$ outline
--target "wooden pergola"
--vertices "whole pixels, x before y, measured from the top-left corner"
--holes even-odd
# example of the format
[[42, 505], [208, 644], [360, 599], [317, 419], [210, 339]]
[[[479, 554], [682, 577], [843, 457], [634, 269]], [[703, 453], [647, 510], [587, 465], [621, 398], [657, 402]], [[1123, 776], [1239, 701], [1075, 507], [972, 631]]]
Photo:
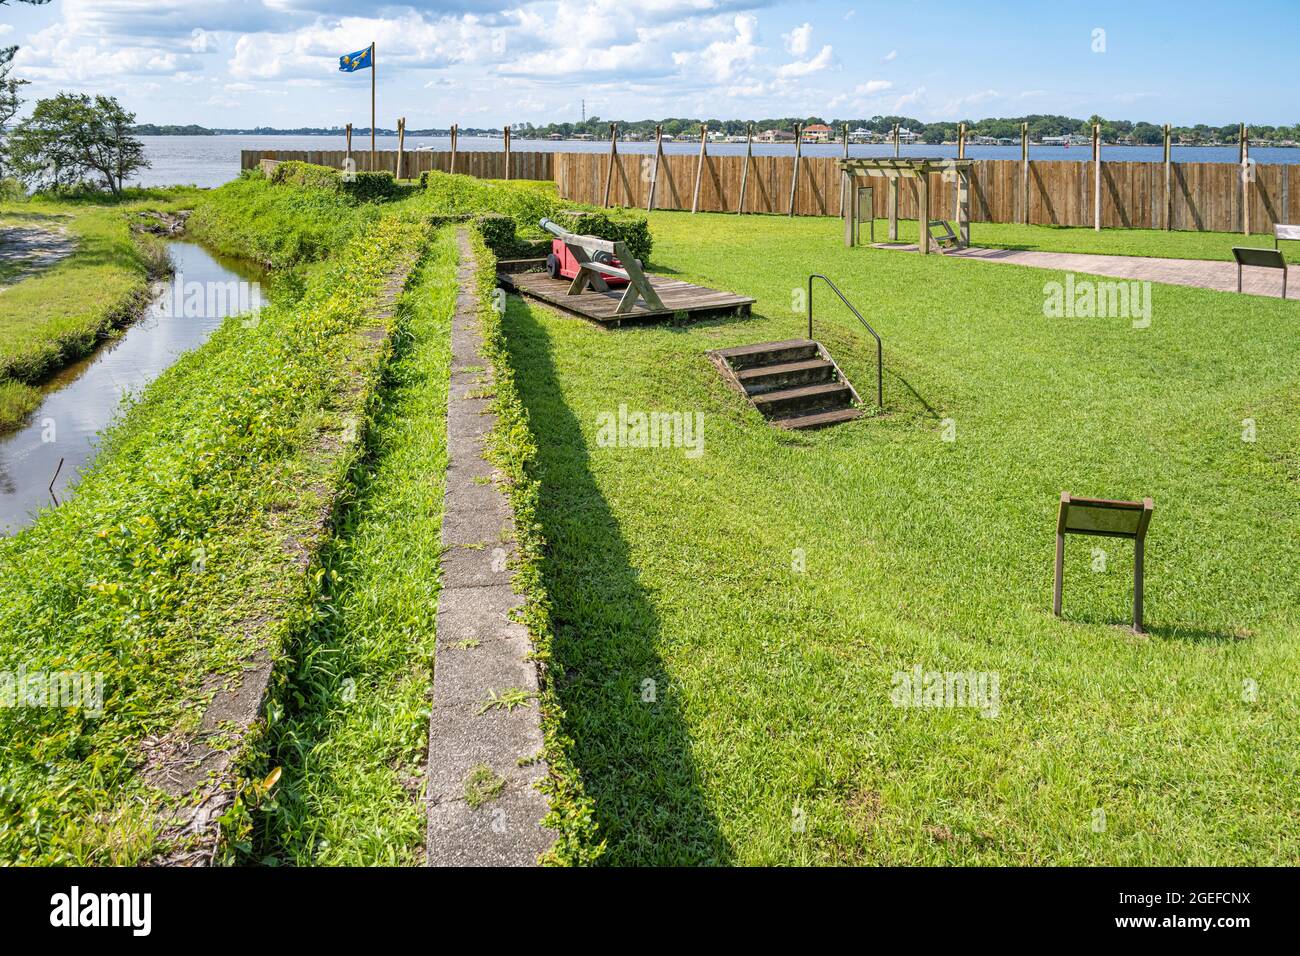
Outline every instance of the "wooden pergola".
[[888, 179], [888, 237], [892, 242], [898, 239], [898, 191], [901, 178], [916, 181], [918, 191], [919, 253], [928, 255], [930, 246], [929, 191], [929, 174], [936, 173], [956, 184], [956, 248], [966, 248], [970, 241], [970, 174], [974, 161], [969, 159], [913, 158], [890, 157], [886, 158], [845, 158], [838, 161], [842, 177], [842, 187], [850, 198], [845, 204], [845, 243], [852, 246], [856, 232], [857, 203], [851, 199], [858, 178]]

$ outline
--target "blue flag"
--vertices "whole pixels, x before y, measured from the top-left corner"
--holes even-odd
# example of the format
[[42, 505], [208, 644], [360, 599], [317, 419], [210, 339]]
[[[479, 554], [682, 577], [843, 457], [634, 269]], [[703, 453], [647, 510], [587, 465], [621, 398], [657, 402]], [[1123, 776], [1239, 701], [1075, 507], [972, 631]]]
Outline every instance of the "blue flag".
[[361, 51], [341, 56], [339, 69], [343, 72], [353, 72], [360, 69], [370, 68], [373, 66], [371, 54], [371, 48], [367, 47]]

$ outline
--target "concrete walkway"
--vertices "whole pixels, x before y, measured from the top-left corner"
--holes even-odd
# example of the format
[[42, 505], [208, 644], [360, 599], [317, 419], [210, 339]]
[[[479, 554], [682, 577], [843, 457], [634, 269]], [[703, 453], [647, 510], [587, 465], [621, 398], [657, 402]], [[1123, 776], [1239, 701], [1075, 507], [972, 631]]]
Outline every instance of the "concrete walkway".
[[[942, 253], [947, 258], [975, 259], [981, 261], [1008, 264], [1142, 281], [1148, 281], [1232, 292], [1237, 291], [1237, 265], [1232, 261], [1196, 260], [971, 247]], [[1243, 273], [1243, 291], [1247, 294], [1280, 298], [1282, 270], [1247, 267]], [[1287, 300], [1300, 299], [1300, 266], [1292, 266], [1288, 278]], [[877, 243], [875, 247], [917, 253], [916, 243], [902, 244]]]
[[427, 858], [429, 866], [531, 866], [554, 841], [554, 834], [540, 826], [549, 804], [534, 785], [544, 776], [537, 673], [529, 631], [511, 616], [525, 601], [514, 588], [508, 562], [517, 548], [512, 511], [498, 474], [485, 457], [484, 442], [497, 421], [490, 409], [493, 372], [482, 352], [476, 263], [464, 227], [458, 232], [460, 289], [452, 326], [452, 356], [447, 429], [448, 457], [442, 537], [442, 582], [436, 622], [437, 634], [429, 750]]

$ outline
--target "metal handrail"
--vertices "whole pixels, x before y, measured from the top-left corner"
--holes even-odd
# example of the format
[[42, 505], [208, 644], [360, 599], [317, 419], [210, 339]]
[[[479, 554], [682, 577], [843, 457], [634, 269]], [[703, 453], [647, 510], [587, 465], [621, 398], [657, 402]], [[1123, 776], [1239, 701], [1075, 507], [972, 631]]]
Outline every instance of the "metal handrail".
[[813, 280], [822, 279], [839, 298], [873, 337], [877, 344], [877, 402], [879, 407], [883, 409], [883, 346], [881, 338], [860, 313], [845, 297], [835, 284], [826, 276], [822, 274], [811, 274], [808, 281], [807, 309], [808, 313], [808, 339], [813, 342]]

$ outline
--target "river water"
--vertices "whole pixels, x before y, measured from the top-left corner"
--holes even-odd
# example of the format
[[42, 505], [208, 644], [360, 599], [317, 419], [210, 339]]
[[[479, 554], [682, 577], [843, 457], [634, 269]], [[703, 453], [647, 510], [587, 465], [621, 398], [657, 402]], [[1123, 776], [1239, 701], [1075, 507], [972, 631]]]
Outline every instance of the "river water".
[[[241, 150], [344, 150], [344, 136], [229, 135], [209, 136], [140, 137], [152, 166], [135, 179], [137, 185], [192, 184], [205, 187], [217, 186], [239, 175]], [[608, 142], [529, 140], [512, 140], [512, 151], [579, 152], [608, 152]], [[1173, 161], [1235, 163], [1238, 159], [1236, 147], [1173, 147]], [[1104, 161], [1162, 162], [1162, 149], [1157, 146], [1104, 146]], [[1030, 160], [1056, 160], [1089, 161], [1091, 147], [1030, 146]], [[1300, 163], [1300, 148], [1252, 147], [1250, 156], [1258, 163]], [[1020, 159], [1020, 147], [1016, 146], [967, 146], [967, 157], [974, 159]], [[457, 148], [464, 151], [502, 151], [503, 139], [461, 137]], [[447, 137], [407, 137], [406, 149], [448, 151], [451, 143]], [[956, 157], [956, 146], [903, 146], [903, 156]], [[876, 157], [893, 155], [892, 145], [851, 145], [851, 156]], [[804, 156], [841, 156], [841, 144], [808, 144], [803, 147]], [[793, 155], [793, 145], [754, 144], [755, 155]], [[620, 153], [652, 154], [654, 142], [619, 142]], [[696, 154], [699, 141], [679, 141], [664, 144], [667, 153]], [[711, 155], [742, 155], [744, 144], [709, 144]], [[397, 138], [379, 136], [376, 141], [377, 149], [396, 150]], [[353, 150], [359, 152], [369, 150], [369, 136], [353, 136]]]
[[[79, 475], [94, 458], [101, 431], [113, 421], [125, 396], [138, 393], [186, 352], [204, 343], [228, 315], [239, 312], [241, 296], [205, 295], [203, 309], [150, 309], [118, 338], [108, 340], [90, 356], [64, 369], [43, 387], [44, 400], [22, 429], [0, 437], [0, 534], [12, 534], [31, 522], [38, 510], [69, 498]], [[168, 250], [176, 273], [166, 285], [159, 301], [175, 302], [179, 282], [180, 291], [217, 288], [216, 284], [258, 282], [261, 273], [248, 263], [214, 256], [196, 243], [174, 240]]]

